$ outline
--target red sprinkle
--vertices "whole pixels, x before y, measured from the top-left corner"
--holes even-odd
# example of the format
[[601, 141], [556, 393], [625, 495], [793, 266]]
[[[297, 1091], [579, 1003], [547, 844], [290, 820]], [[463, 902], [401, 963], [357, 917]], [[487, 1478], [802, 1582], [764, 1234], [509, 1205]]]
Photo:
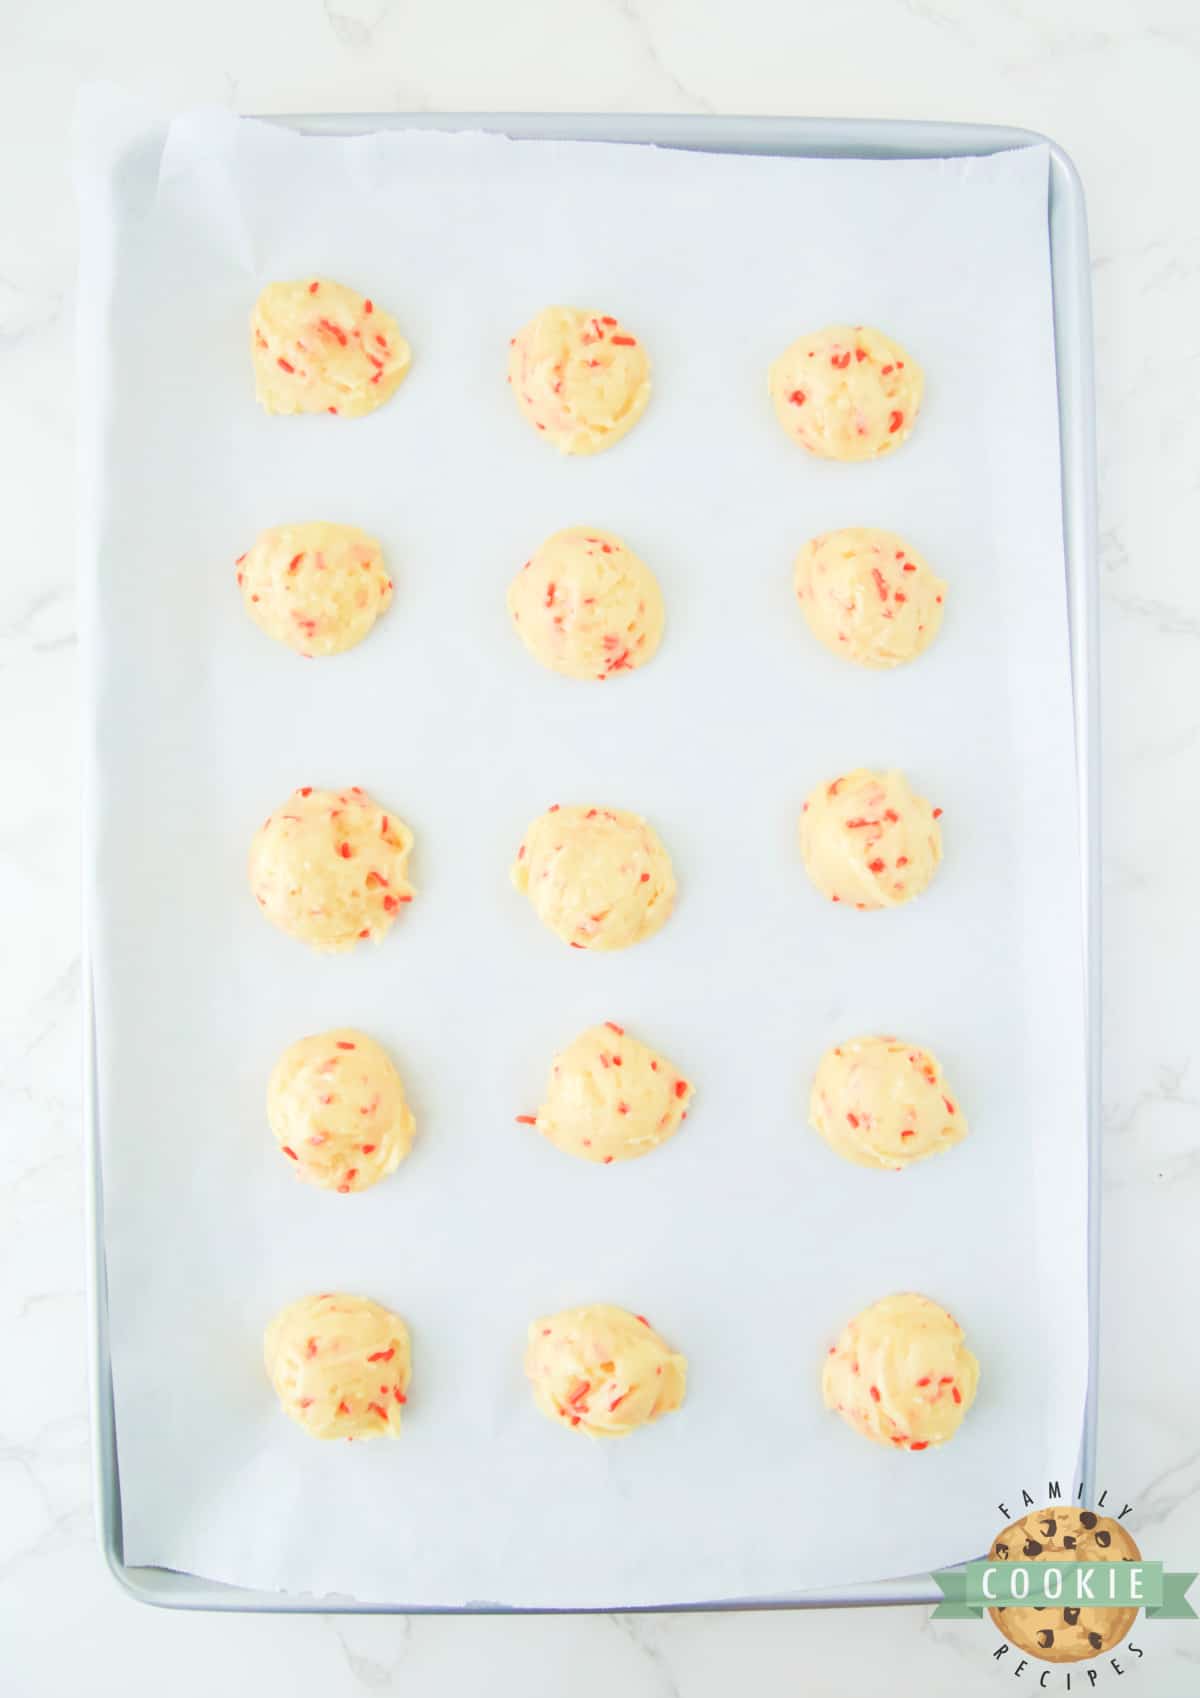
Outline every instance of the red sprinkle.
[[363, 308], [364, 314], [371, 314], [373, 311], [373, 302], [369, 299], [365, 299]]
[[649, 882], [650, 878], [650, 874], [647, 872], [643, 872], [640, 876], [639, 882]]
[[645, 1326], [650, 1327], [650, 1324], [648, 1320], [644, 1315], [636, 1314], [635, 1318]]
[[341, 858], [348, 859], [352, 857], [353, 852], [351, 846], [347, 841], [343, 841], [338, 847], [337, 852]]
[[936, 819], [941, 817], [943, 813], [943, 809], [939, 807], [932, 809], [932, 817]]
[[962, 1400], [961, 1392], [957, 1386], [954, 1386], [952, 1391], [953, 1399], [956, 1404], [961, 1404]]
[[282, 1146], [283, 1153], [291, 1159], [298, 1162], [298, 1157], [295, 1151], [290, 1146]]
[[356, 1047], [355, 1043], [340, 1040], [335, 1043], [337, 1048], [344, 1051], [353, 1051]]
[[289, 374], [293, 374], [295, 369], [286, 359], [279, 357], [277, 363], [279, 367]]
[[918, 1387], [928, 1386], [931, 1382], [931, 1376], [924, 1376], [915, 1382]]
[[687, 1082], [683, 1078], [675, 1080], [674, 1093], [677, 1098], [681, 1098], [686, 1095], [688, 1088]]
[[336, 1411], [337, 1415], [349, 1414], [349, 1404], [343, 1399], [338, 1405]]
[[884, 861], [880, 858], [877, 858], [868, 863], [868, 870], [877, 874], [883, 871], [885, 867]]
[[873, 1400], [877, 1402], [881, 1401], [881, 1395], [879, 1390], [875, 1385], [871, 1385], [869, 1389], [870, 1395]]
[[897, 410], [890, 413], [889, 418], [889, 434], [894, 434], [901, 428], [904, 416], [902, 412]]
[[636, 339], [632, 337], [614, 335], [611, 339], [613, 345], [621, 345], [636, 346]]
[[305, 554], [302, 552], [294, 556], [291, 560], [287, 569], [289, 573], [294, 573], [297, 569]]
[[605, 1025], [618, 1035], [624, 1035], [624, 1028], [611, 1021], [606, 1021]]
[[887, 589], [880, 568], [876, 567], [872, 569], [872, 576], [881, 599], [886, 602], [887, 598]]
[[922, 1451], [928, 1447], [928, 1441], [917, 1441], [911, 1443], [909, 1447], [912, 1452]]
[[529, 1115], [519, 1115], [515, 1117], [516, 1123], [533, 1126], [536, 1126], [536, 1117]]
[[308, 291], [311, 294], [318, 292], [319, 284], [316, 280], [310, 283]]
[[851, 356], [848, 351], [840, 355], [835, 354], [831, 356], [831, 363], [834, 368], [839, 369], [846, 369], [849, 365]]
[[406, 1396], [398, 1386], [393, 1389], [393, 1396], [396, 1403], [403, 1406], [408, 1402]]
[[365, 1144], [360, 1146], [360, 1151], [365, 1155], [369, 1155], [375, 1152], [378, 1146], [373, 1144]]
[[848, 1122], [852, 1128], [857, 1129], [860, 1124], [858, 1116], [853, 1113], [848, 1111], [846, 1117]]
[[801, 405], [805, 403], [806, 399], [806, 395], [804, 391], [798, 389], [791, 392], [788, 397], [789, 402], [794, 405]]
[[388, 1415], [386, 1409], [377, 1402], [372, 1402], [368, 1404], [368, 1411], [375, 1414], [384, 1421], [388, 1421]]
[[370, 1363], [381, 1361], [388, 1361], [392, 1359], [395, 1353], [395, 1347], [391, 1346], [387, 1350], [374, 1353], [369, 1355], [367, 1359]]

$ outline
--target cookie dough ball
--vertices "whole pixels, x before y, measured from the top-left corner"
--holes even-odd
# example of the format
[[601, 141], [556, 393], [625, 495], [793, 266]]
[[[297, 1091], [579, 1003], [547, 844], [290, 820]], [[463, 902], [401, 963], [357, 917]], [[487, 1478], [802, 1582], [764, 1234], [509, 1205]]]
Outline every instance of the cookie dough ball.
[[694, 1089], [671, 1064], [611, 1021], [582, 1032], [553, 1062], [545, 1098], [536, 1116], [517, 1117], [522, 1123], [531, 1124], [559, 1148], [586, 1161], [607, 1164], [646, 1155], [672, 1136], [686, 1117]]
[[963, 1331], [950, 1314], [926, 1296], [906, 1292], [881, 1299], [851, 1320], [827, 1355], [823, 1373], [823, 1402], [866, 1438], [898, 1448], [917, 1452], [952, 1439], [976, 1395], [979, 1363], [963, 1342]]
[[907, 438], [915, 423], [922, 399], [923, 375], [920, 367], [905, 350], [878, 330], [863, 326], [834, 325], [796, 340], [771, 366], [768, 386], [780, 422], [787, 433], [816, 456], [843, 461], [869, 460], [890, 452]]
[[938, 820], [942, 812], [912, 792], [905, 777], [898, 772], [879, 773], [859, 768], [813, 790], [803, 805], [799, 834], [801, 853], [811, 882], [832, 901], [867, 910], [900, 906], [926, 889], [943, 855]]
[[405, 874], [413, 839], [407, 826], [357, 787], [337, 792], [301, 787], [265, 822], [253, 839], [249, 859], [249, 877], [252, 891], [265, 916], [280, 929], [325, 953], [351, 949], [359, 940], [382, 937], [414, 894]]
[[650, 366], [643, 346], [613, 316], [560, 305], [544, 308], [520, 330], [510, 343], [508, 376], [517, 405], [533, 427], [564, 454], [588, 455], [609, 447], [630, 430], [644, 412], [650, 393]]
[[686, 1392], [686, 1359], [671, 1350], [646, 1319], [611, 1305], [602, 1304], [567, 1310], [532, 1322], [524, 1365], [537, 1405], [548, 1418], [595, 1438], [622, 1436], [679, 1408]]
[[508, 588], [508, 606], [516, 631], [532, 656], [550, 670], [575, 678], [604, 680], [615, 674], [630, 672], [649, 661], [659, 648], [664, 624], [663, 602], [657, 581], [647, 566], [616, 535], [586, 527], [575, 527], [554, 533], [529, 559]]
[[595, 807], [555, 805], [529, 826], [511, 872], [516, 889], [526, 892], [541, 921], [573, 948], [606, 951], [623, 949], [656, 933], [672, 912], [676, 886], [670, 859], [658, 836], [643, 819], [625, 811]]
[[324, 1293], [300, 1299], [283, 1309], [265, 1330], [264, 1349], [265, 1370], [285, 1412], [316, 1439], [398, 1437], [411, 1376], [411, 1356], [408, 1329], [402, 1319], [368, 1298], [340, 1293]]
[[853, 526], [813, 538], [803, 546], [796, 558], [794, 574], [795, 591], [812, 632], [833, 654], [874, 670], [894, 667], [916, 658], [930, 645], [941, 626], [946, 585], [936, 577], [921, 556], [890, 531]]
[[[999, 1561], [1141, 1561], [1139, 1546], [1119, 1522], [1091, 1511], [1055, 1504], [1012, 1523], [995, 1539], [988, 1554]], [[989, 1609], [989, 1615], [1000, 1633], [1018, 1648], [1043, 1661], [1063, 1663], [1087, 1660], [1117, 1647], [1131, 1629], [1138, 1613], [1136, 1608], [1089, 1608], [1085, 1605], [1079, 1608], [1002, 1606]]]
[[267, 1118], [279, 1148], [305, 1182], [344, 1194], [368, 1189], [393, 1171], [410, 1151], [415, 1124], [397, 1071], [381, 1045], [355, 1029], [338, 1029], [298, 1040], [282, 1053], [268, 1081]]
[[810, 1122], [835, 1152], [857, 1165], [896, 1170], [953, 1146], [966, 1135], [968, 1123], [936, 1059], [928, 1052], [890, 1037], [863, 1037], [829, 1048], [820, 1062], [813, 1083], [810, 1102]]
[[351, 418], [368, 414], [386, 402], [399, 386], [411, 364], [410, 350], [393, 316], [344, 285], [322, 277], [268, 284], [256, 300], [251, 319], [251, 344], [257, 399], [270, 414], [325, 413]]
[[306, 657], [339, 653], [359, 644], [391, 602], [393, 585], [384, 564], [381, 545], [356, 527], [320, 522], [273, 527], [261, 533], [249, 551], [236, 561], [237, 579], [248, 614], [265, 633]]

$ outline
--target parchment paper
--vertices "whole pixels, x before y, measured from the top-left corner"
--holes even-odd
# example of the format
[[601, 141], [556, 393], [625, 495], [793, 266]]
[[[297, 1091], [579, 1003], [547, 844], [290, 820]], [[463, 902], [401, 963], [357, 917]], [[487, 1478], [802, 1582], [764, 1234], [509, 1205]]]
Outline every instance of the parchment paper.
[[[976, 1554], [1004, 1495], [1074, 1471], [1086, 1376], [1081, 915], [1043, 147], [977, 160], [873, 163], [737, 157], [429, 132], [320, 140], [206, 111], [155, 128], [102, 101], [84, 119], [84, 567], [94, 733], [89, 845], [111, 1336], [126, 1559], [238, 1583], [417, 1605], [614, 1606], [758, 1597], [925, 1570]], [[263, 924], [246, 887], [245, 854], [256, 824], [300, 783], [365, 786], [414, 828], [417, 901], [381, 946], [323, 959]], [[301, 1033], [358, 1023], [394, 1051], [419, 1119], [415, 1154], [390, 1181], [358, 1198], [315, 1193], [293, 1182], [264, 1125], [264, 1083], [279, 1050]], [[821, 1357], [848, 1316], [880, 1295], [914, 1287], [953, 1308], [983, 1366], [979, 1400], [954, 1444], [913, 1457], [869, 1446], [820, 1406]], [[553, 800], [613, 803], [648, 815], [674, 855], [678, 912], [653, 942], [607, 958], [565, 950], [508, 884], [509, 864], [527, 822]], [[658, 573], [669, 614], [664, 648], [647, 670], [591, 689], [536, 668], [506, 624], [504, 587], [534, 546], [560, 525], [614, 528]], [[413, 371], [393, 402], [364, 422], [266, 418], [253, 399], [246, 320], [266, 281], [314, 272], [346, 280], [395, 312], [414, 349]], [[416, 1368], [402, 1441], [318, 1446], [281, 1416], [261, 1368], [261, 1329], [283, 1302], [331, 1286], [373, 1295], [409, 1318]], [[521, 1374], [525, 1327], [536, 1314], [598, 1299], [643, 1311], [692, 1364], [684, 1411], [621, 1443], [590, 1445], [537, 1414]], [[943, 635], [916, 667], [875, 676], [833, 660], [810, 637], [791, 593], [791, 558], [811, 533], [850, 523], [883, 524], [909, 537], [950, 583]], [[927, 368], [926, 404], [912, 442], [878, 465], [819, 464], [783, 437], [766, 398], [766, 366], [794, 336], [835, 319], [880, 324]], [[521, 420], [503, 381], [508, 338], [537, 308], [561, 300], [617, 313], [651, 350], [655, 395], [633, 435], [596, 460], [561, 460]], [[307, 518], [343, 519], [382, 537], [397, 580], [394, 606], [364, 647], [310, 664], [271, 643], [244, 616], [231, 564], [264, 525]], [[813, 783], [856, 765], [899, 766], [944, 813], [945, 866], [929, 892], [900, 912], [863, 915], [832, 908], [806, 882], [795, 841], [800, 801]], [[963, 1147], [899, 1176], [843, 1165], [805, 1125], [809, 1077], [826, 1044], [870, 1030], [897, 1030], [937, 1052], [971, 1119]], [[551, 1054], [586, 1024], [609, 1017], [662, 1049], [697, 1082], [696, 1107], [680, 1137], [649, 1159], [605, 1170], [575, 1164], [513, 1120], [536, 1107]]]

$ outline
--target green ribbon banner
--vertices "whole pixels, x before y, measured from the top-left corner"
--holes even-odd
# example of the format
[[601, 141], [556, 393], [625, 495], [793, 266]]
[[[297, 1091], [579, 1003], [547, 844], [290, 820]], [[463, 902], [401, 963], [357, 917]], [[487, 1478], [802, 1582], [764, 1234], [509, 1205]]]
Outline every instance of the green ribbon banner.
[[1196, 1619], [1196, 1610], [1187, 1602], [1186, 1593], [1197, 1577], [1197, 1572], [1166, 1572], [1160, 1562], [1063, 1560], [1044, 1562], [982, 1561], [969, 1562], [963, 1568], [934, 1571], [933, 1576], [944, 1598], [933, 1610], [934, 1619], [978, 1619], [986, 1607], [1092, 1608], [1143, 1608], [1147, 1617], [1166, 1619]]

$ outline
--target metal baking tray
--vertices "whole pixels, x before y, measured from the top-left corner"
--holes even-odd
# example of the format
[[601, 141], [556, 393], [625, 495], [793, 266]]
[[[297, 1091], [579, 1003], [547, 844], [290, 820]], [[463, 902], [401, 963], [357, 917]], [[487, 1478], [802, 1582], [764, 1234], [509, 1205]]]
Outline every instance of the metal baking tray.
[[[1097, 1347], [1101, 981], [1099, 660], [1096, 511], [1097, 488], [1088, 235], [1083, 187], [1072, 161], [1052, 139], [1024, 129], [974, 124], [775, 117], [394, 113], [373, 115], [296, 115], [269, 119], [308, 134], [346, 136], [386, 129], [494, 130], [515, 138], [621, 142], [700, 151], [801, 157], [875, 159], [983, 156], [1043, 143], [1049, 147], [1048, 239], [1050, 247], [1062, 472], [1062, 499], [1081, 849], [1085, 983], [1086, 1103], [1088, 1154], [1088, 1387], [1076, 1477], [1088, 1502], [1094, 1482]], [[403, 1606], [360, 1602], [348, 1597], [293, 1596], [228, 1586], [186, 1573], [127, 1565], [123, 1554], [122, 1514], [109, 1349], [103, 1195], [89, 937], [84, 938], [84, 1121], [89, 1298], [92, 1455], [98, 1535], [108, 1567], [123, 1589], [140, 1602], [175, 1608], [257, 1612], [397, 1614]], [[839, 1607], [936, 1602], [941, 1595], [929, 1576], [912, 1576], [833, 1590], [809, 1591], [766, 1601], [688, 1605], [688, 1610]], [[444, 1607], [402, 1612], [428, 1614], [538, 1614], [552, 1611]]]

